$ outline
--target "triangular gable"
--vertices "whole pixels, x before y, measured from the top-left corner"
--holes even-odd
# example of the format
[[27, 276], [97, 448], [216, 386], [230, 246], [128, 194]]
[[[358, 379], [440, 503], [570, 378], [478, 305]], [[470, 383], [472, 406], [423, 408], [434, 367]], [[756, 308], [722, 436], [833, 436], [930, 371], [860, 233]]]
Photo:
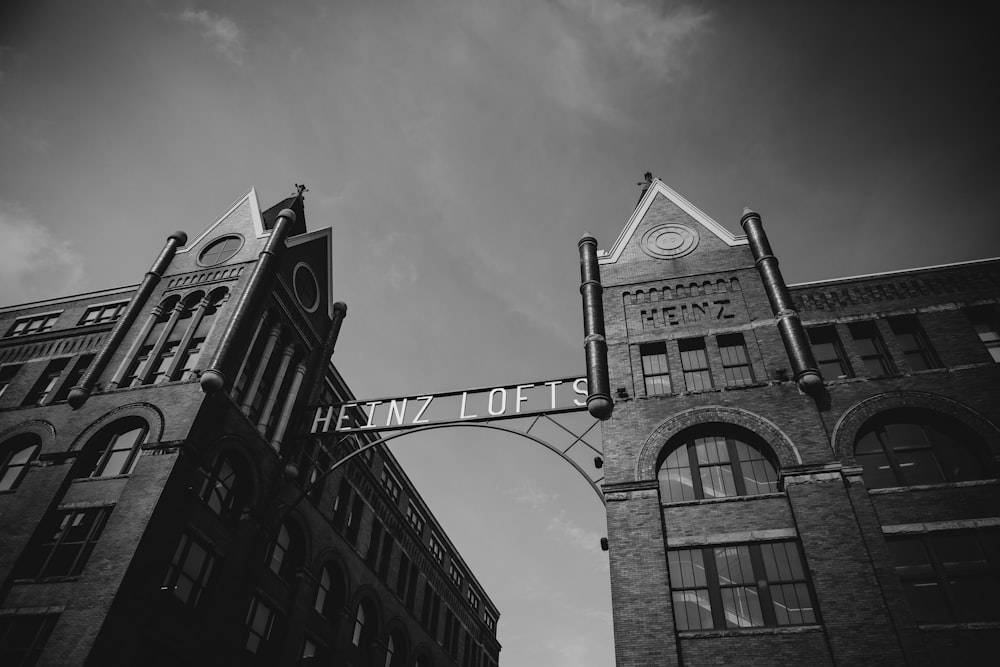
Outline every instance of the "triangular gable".
[[213, 232], [221, 224], [243, 205], [249, 203], [250, 217], [253, 224], [256, 238], [260, 238], [269, 235], [270, 231], [265, 229], [263, 222], [258, 199], [254, 188], [252, 187], [245, 195], [239, 199], [221, 216], [195, 239], [190, 241], [183, 247], [177, 250], [178, 254], [185, 253], [196, 247]]
[[[332, 228], [327, 227], [322, 229], [295, 236], [286, 240], [286, 247], [291, 248], [318, 240], [324, 244], [326, 259], [326, 267], [325, 284], [320, 286], [322, 291], [326, 293], [327, 309], [328, 318], [333, 318], [333, 307], [334, 301], [332, 292], [333, 288], [333, 267]], [[323, 277], [317, 276], [318, 281]]]
[[635, 233], [657, 195], [663, 195], [731, 248], [749, 243], [745, 235], [734, 235], [659, 179], [654, 179], [637, 206], [630, 219], [610, 250], [598, 250], [598, 264], [611, 264], [617, 262], [625, 248]]

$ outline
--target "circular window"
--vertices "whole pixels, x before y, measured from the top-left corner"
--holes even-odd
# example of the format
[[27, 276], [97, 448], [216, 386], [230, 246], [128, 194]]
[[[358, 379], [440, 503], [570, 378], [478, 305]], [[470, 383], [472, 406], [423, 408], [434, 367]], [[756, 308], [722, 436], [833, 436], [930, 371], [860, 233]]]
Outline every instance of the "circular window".
[[307, 265], [300, 263], [295, 268], [293, 278], [294, 289], [298, 301], [307, 312], [313, 312], [317, 309], [319, 298], [319, 289], [317, 281], [312, 271]]
[[199, 261], [202, 265], [211, 266], [224, 262], [232, 258], [241, 248], [243, 244], [242, 237], [234, 235], [229, 235], [217, 239], [208, 244], [199, 257]]
[[657, 226], [649, 230], [643, 235], [641, 248], [644, 252], [654, 258], [671, 259], [685, 256], [695, 249], [699, 240], [697, 232], [688, 226], [676, 223], [671, 223]]

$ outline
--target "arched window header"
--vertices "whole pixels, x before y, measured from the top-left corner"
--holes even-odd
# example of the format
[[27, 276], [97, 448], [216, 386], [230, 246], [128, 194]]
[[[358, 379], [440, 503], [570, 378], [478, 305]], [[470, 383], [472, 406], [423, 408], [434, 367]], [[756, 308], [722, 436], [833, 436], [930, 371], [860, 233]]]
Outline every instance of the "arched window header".
[[35, 434], [25, 433], [14, 437], [0, 445], [0, 491], [10, 491], [16, 489], [23, 480], [31, 463], [37, 455], [41, 445], [41, 438]]

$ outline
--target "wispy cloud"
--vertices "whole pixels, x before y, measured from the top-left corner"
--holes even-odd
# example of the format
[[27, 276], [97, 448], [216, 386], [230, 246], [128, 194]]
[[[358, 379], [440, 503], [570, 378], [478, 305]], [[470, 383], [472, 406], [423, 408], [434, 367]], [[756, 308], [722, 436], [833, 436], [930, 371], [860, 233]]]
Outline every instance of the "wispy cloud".
[[507, 489], [503, 492], [509, 499], [519, 504], [526, 504], [536, 511], [544, 509], [547, 504], [557, 499], [559, 495], [553, 492], [544, 490], [530, 479], [527, 483], [513, 488]]
[[547, 527], [548, 532], [572, 546], [589, 552], [600, 551], [600, 540], [602, 536], [594, 531], [586, 530], [567, 517], [565, 509], [551, 519]]
[[230, 18], [214, 14], [206, 10], [200, 10], [186, 9], [177, 16], [178, 20], [200, 28], [202, 37], [220, 54], [237, 65], [242, 65], [245, 52], [244, 37], [243, 33], [237, 24]]
[[57, 240], [48, 229], [18, 207], [0, 202], [0, 236], [4, 241], [0, 246], [0, 304], [5, 305], [19, 303], [61, 294], [70, 291], [82, 276], [81, 258], [70, 244]]

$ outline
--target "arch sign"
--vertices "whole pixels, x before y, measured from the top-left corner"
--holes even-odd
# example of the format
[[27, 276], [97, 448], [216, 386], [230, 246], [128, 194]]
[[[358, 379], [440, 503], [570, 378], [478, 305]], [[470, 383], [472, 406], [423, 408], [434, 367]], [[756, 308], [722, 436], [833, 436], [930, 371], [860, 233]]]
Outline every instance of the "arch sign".
[[468, 422], [472, 423], [510, 419], [546, 414], [556, 414], [587, 410], [587, 378], [564, 378], [561, 379], [433, 394], [365, 400], [316, 407], [310, 430], [310, 434], [343, 433], [416, 428], [439, 424]]

